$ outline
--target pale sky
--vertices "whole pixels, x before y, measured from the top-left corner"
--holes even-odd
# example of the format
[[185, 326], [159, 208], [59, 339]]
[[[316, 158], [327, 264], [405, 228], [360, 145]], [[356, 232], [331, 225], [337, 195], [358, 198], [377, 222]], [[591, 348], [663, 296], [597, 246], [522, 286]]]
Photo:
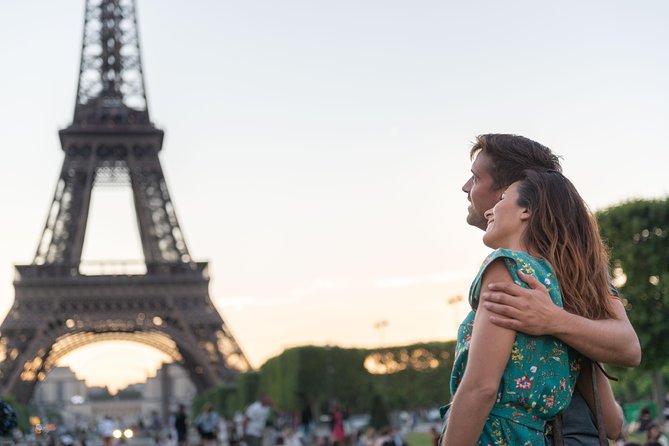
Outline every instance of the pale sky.
[[[464, 294], [486, 252], [479, 231], [465, 225], [467, 199], [460, 189], [469, 173], [468, 149], [477, 134], [493, 132], [518, 133], [540, 141], [564, 157], [564, 169], [594, 210], [632, 198], [665, 197], [669, 192], [666, 127], [669, 122], [669, 3], [664, 1], [460, 2], [439, 0], [211, 1], [138, 0], [139, 25], [150, 112], [154, 123], [166, 132], [161, 161], [190, 251], [196, 259], [210, 261], [212, 298], [255, 367], [290, 346], [309, 344], [353, 346], [395, 345], [418, 341], [451, 339], [467, 308], [448, 301]], [[0, 144], [6, 160], [0, 167], [5, 219], [0, 219], [0, 315], [5, 315], [13, 300], [13, 264], [32, 261], [63, 159], [56, 131], [71, 123], [80, 54], [84, 1], [0, 0], [0, 44], [3, 68], [0, 72]], [[141, 254], [128, 190], [95, 190], [84, 259], [137, 259]], [[63, 360], [93, 384], [140, 380], [154, 369], [161, 355], [153, 350], [138, 354], [125, 344], [95, 344]], [[383, 330], [373, 328], [381, 320], [389, 321]], [[100, 370], [117, 370], [105, 377]]]

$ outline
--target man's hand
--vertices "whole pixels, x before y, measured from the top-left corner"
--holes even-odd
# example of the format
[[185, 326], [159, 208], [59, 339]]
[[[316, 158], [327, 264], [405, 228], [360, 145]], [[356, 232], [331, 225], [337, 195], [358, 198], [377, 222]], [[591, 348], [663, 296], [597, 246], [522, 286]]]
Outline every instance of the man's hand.
[[485, 308], [495, 314], [489, 318], [493, 324], [534, 336], [547, 335], [554, 335], [566, 313], [565, 311], [553, 303], [546, 288], [533, 276], [518, 271], [518, 276], [531, 288], [527, 289], [509, 282], [497, 283], [491, 283], [488, 289], [481, 292], [481, 300]]
[[608, 319], [592, 320], [572, 314], [552, 303], [546, 288], [532, 276], [519, 272], [519, 276], [531, 289], [527, 289], [510, 283], [493, 283], [481, 292], [481, 304], [494, 315], [489, 318], [490, 322], [501, 327], [532, 335], [552, 335], [591, 359], [624, 367], [637, 367], [641, 360], [641, 351], [638, 338], [628, 318], [622, 303], [618, 300], [612, 301], [613, 317]]

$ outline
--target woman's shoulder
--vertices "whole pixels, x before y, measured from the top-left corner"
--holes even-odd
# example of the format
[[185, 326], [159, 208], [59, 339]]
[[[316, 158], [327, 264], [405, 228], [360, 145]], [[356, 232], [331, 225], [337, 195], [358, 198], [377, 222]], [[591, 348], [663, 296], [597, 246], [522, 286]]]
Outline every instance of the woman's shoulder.
[[554, 269], [548, 261], [542, 258], [533, 256], [527, 252], [498, 248], [489, 254], [484, 261], [470, 288], [469, 299], [472, 308], [476, 309], [478, 305], [478, 300], [484, 275], [493, 262], [497, 261], [501, 262], [509, 273], [511, 281], [517, 285], [524, 288], [530, 288], [518, 275], [518, 271], [533, 276], [547, 287], [551, 293], [551, 289], [556, 282]]
[[522, 287], [528, 287], [528, 285], [518, 277], [518, 271], [521, 271], [527, 275], [533, 276], [542, 283], [550, 290], [556, 281], [556, 276], [554, 268], [549, 261], [541, 257], [537, 257], [523, 251], [517, 251], [506, 249], [497, 249], [488, 256], [479, 273], [481, 276], [486, 269], [495, 259], [501, 259], [509, 272], [514, 283]]
[[512, 280], [516, 281], [516, 277], [514, 277], [512, 265], [519, 258], [514, 256], [515, 251], [499, 248], [489, 254], [484, 260], [470, 288], [469, 299], [470, 304], [475, 310], [478, 306], [478, 301], [484, 274], [489, 271], [493, 263], [497, 260], [501, 261], [509, 272]]
[[485, 273], [490, 268], [491, 264], [497, 260], [501, 261], [508, 272], [512, 281], [516, 284], [523, 287], [528, 287], [518, 276], [517, 271], [520, 270], [527, 274], [536, 276], [544, 276], [547, 272], [551, 271], [550, 265], [544, 259], [535, 257], [526, 252], [502, 248], [498, 248], [489, 254], [485, 259], [470, 289], [470, 302], [475, 309], [482, 280]]

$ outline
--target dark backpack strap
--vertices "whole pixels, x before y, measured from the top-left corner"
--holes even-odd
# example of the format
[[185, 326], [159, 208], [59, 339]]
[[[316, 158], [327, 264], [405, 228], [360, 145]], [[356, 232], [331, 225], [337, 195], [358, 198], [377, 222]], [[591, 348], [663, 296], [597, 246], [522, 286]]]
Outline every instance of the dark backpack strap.
[[[600, 446], [608, 446], [608, 441], [606, 437], [606, 432], [604, 423], [602, 410], [598, 387], [597, 382], [597, 369], [602, 367], [595, 361], [591, 361], [591, 368], [592, 382], [593, 394], [595, 405], [595, 415], [597, 424]], [[608, 377], [608, 375], [604, 374]]]
[[552, 426], [553, 446], [564, 446], [563, 434], [562, 427], [562, 414], [558, 414], [552, 421]]
[[597, 366], [597, 367], [609, 380], [614, 381], [618, 381], [620, 380], [616, 377], [607, 373], [601, 365], [597, 362], [593, 362], [593, 364]]

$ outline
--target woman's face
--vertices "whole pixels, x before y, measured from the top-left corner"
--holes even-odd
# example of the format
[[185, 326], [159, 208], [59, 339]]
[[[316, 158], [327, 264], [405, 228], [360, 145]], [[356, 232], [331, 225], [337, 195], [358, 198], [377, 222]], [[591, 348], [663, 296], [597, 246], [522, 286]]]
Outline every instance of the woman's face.
[[484, 244], [489, 247], [494, 249], [501, 248], [523, 251], [527, 251], [522, 241], [522, 237], [529, 220], [530, 213], [529, 209], [518, 205], [518, 190], [519, 182], [515, 182], [508, 187], [501, 195], [500, 199], [493, 208], [485, 212], [484, 216], [487, 218], [487, 227], [483, 239]]

